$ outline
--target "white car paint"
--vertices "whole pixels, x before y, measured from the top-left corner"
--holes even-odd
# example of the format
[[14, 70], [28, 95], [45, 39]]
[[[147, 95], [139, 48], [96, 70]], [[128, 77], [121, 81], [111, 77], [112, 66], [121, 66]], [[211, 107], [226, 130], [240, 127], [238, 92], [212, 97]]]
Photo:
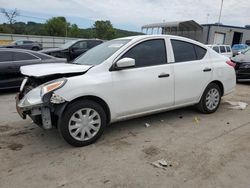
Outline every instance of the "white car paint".
[[50, 63], [46, 64], [42, 64], [23, 66], [20, 69], [20, 70], [23, 75], [32, 76], [37, 77], [50, 75], [55, 74], [73, 73], [84, 72], [88, 70], [88, 69], [92, 67], [88, 65], [79, 65], [67, 63], [59, 63], [61, 64], [55, 63]]
[[[54, 93], [69, 102], [80, 97], [87, 96], [94, 96], [103, 100], [108, 106], [110, 113], [110, 123], [143, 115], [181, 107], [191, 105], [198, 103], [204, 91], [208, 84], [214, 81], [218, 81], [223, 85], [224, 95], [232, 92], [236, 85], [236, 81], [234, 69], [225, 62], [229, 59], [218, 54], [210, 48], [200, 43], [187, 38], [165, 35], [142, 35], [144, 36], [127, 37], [130, 41], [119, 49], [112, 55], [100, 64], [95, 66], [90, 69], [90, 66], [69, 64], [55, 67], [51, 65], [46, 67], [39, 65], [28, 67], [23, 67], [22, 72], [27, 75], [41, 76], [59, 72], [63, 73], [68, 72], [76, 72], [89, 70], [85, 74], [67, 78], [67, 81], [64, 86], [54, 91]], [[167, 61], [165, 65], [159, 65], [144, 67], [134, 68], [112, 71], [109, 70], [119, 59], [123, 54], [136, 44], [153, 39], [164, 39], [166, 48], [167, 57]], [[175, 60], [170, 39], [175, 39], [195, 44], [207, 50], [205, 57], [200, 60], [175, 63]], [[162, 74], [169, 74], [169, 77], [159, 79], [158, 76]], [[207, 68], [212, 70], [208, 72], [202, 72]]]

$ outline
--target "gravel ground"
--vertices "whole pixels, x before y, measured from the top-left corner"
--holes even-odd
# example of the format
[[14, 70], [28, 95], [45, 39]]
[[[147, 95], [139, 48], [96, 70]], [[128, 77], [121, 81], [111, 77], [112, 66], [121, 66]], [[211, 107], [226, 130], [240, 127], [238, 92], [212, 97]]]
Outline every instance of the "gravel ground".
[[[190, 187], [197, 188], [206, 187], [245, 188], [250, 186], [249, 180], [250, 174], [250, 106], [243, 110], [229, 109], [230, 105], [225, 102], [226, 100], [246, 102], [250, 104], [250, 84], [238, 84], [235, 92], [223, 98], [222, 104], [216, 113], [208, 115], [201, 114], [190, 107], [127, 121], [110, 125], [97, 143], [86, 147], [74, 148], [64, 142], [56, 130], [45, 131], [36, 126], [29, 120], [22, 120], [15, 111], [14, 91], [6, 91], [0, 95], [0, 188], [22, 187], [28, 188], [61, 187], [130, 187], [142, 188], [151, 187]], [[167, 162], [167, 167], [159, 168], [152, 166], [152, 162], [163, 159]], [[146, 128], [145, 123], [151, 125]]]

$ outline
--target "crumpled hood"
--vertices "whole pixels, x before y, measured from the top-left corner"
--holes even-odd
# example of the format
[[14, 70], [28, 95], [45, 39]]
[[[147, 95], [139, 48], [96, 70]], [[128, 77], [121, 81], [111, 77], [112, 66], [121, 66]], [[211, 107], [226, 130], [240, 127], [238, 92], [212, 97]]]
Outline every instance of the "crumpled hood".
[[49, 63], [45, 64], [40, 64], [34, 65], [22, 66], [20, 69], [21, 73], [26, 76], [41, 77], [56, 74], [78, 73], [85, 72], [89, 70], [92, 66], [90, 65], [81, 65], [66, 63]]
[[233, 61], [238, 62], [243, 62], [241, 63], [246, 62], [250, 62], [250, 56], [248, 55], [241, 54], [239, 55], [238, 55], [232, 58]]

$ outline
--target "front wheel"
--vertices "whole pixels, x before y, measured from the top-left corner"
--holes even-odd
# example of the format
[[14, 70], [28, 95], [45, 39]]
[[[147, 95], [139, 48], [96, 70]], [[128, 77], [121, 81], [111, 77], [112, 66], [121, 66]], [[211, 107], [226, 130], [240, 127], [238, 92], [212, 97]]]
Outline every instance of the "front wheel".
[[77, 147], [85, 146], [93, 143], [100, 137], [104, 130], [107, 124], [105, 111], [103, 109], [99, 104], [93, 101], [87, 100], [81, 100], [71, 103], [66, 109], [62, 117], [61, 124], [59, 126], [59, 130], [63, 138], [70, 144]]
[[197, 105], [198, 110], [202, 112], [207, 114], [215, 112], [218, 108], [220, 104], [221, 98], [221, 93], [222, 93], [220, 88], [217, 84], [213, 83], [212, 83], [208, 85], [203, 94], [201, 98], [199, 103]]

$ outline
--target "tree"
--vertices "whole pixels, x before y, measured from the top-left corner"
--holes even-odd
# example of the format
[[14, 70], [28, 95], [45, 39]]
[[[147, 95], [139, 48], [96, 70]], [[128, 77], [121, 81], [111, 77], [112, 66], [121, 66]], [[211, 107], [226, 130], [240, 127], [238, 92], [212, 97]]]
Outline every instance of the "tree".
[[67, 35], [69, 28], [70, 24], [67, 22], [65, 17], [54, 17], [48, 20], [47, 21], [44, 27], [46, 34], [52, 36], [63, 36], [67, 37]]
[[79, 37], [80, 33], [80, 30], [76, 24], [72, 24], [69, 28], [68, 35], [70, 37]]
[[15, 9], [12, 11], [7, 12], [4, 8], [1, 8], [0, 10], [2, 14], [4, 14], [8, 21], [11, 31], [12, 34], [14, 30], [14, 26], [13, 26], [16, 21], [15, 17], [16, 18], [18, 15], [19, 17], [19, 13], [17, 9]]
[[112, 25], [110, 21], [108, 20], [104, 21], [96, 21], [94, 25], [95, 36], [96, 38], [109, 40], [114, 38], [115, 36], [115, 30]]

